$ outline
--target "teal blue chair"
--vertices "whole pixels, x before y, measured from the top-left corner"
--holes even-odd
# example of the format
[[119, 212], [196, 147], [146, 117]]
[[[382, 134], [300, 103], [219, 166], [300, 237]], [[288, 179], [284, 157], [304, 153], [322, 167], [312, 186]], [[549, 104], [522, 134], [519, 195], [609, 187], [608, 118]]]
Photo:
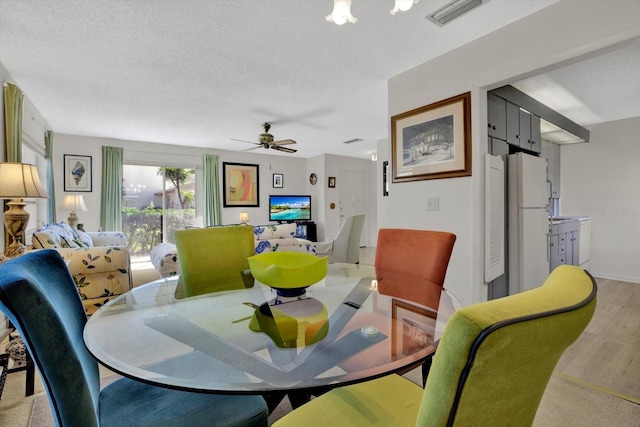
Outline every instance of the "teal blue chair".
[[84, 346], [82, 334], [87, 317], [72, 277], [60, 255], [55, 250], [46, 249], [26, 254], [0, 265], [0, 308], [19, 331], [37, 367], [49, 400], [55, 424], [63, 427], [186, 426], [267, 426], [268, 413], [266, 404], [262, 397], [204, 394], [168, 389], [124, 378], [110, 384], [101, 390], [97, 363]]
[[464, 427], [470, 426], [515, 427], [531, 426], [547, 384], [559, 359], [567, 347], [579, 337], [591, 319], [595, 310], [597, 289], [594, 279], [583, 270], [574, 266], [560, 266], [554, 270], [541, 287], [503, 298], [473, 305], [458, 310], [448, 322], [440, 342], [424, 389], [402, 377], [394, 375], [335, 389], [309, 402], [277, 421], [273, 427], [375, 426], [394, 427], [412, 426], [427, 427], [453, 426]]

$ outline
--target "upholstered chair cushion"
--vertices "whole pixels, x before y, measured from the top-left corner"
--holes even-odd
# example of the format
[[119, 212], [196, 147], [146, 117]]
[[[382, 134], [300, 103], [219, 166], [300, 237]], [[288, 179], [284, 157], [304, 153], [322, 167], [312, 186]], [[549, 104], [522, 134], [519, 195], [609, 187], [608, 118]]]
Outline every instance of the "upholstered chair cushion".
[[47, 249], [28, 253], [0, 265], [0, 308], [18, 329], [38, 369], [50, 403], [55, 424], [64, 427], [179, 426], [191, 427], [209, 425], [232, 426], [267, 426], [268, 407], [260, 396], [228, 396], [172, 390], [127, 379], [119, 379], [101, 391], [97, 363], [85, 347], [82, 334], [87, 317], [68, 269], [57, 251]]

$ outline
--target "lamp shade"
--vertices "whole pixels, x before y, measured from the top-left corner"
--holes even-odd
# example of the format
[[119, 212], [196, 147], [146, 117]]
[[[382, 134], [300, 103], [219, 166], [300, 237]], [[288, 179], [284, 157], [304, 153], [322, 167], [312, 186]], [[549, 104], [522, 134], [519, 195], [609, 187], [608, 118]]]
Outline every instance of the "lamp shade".
[[244, 223], [248, 222], [249, 220], [249, 216], [247, 212], [240, 212], [239, 216], [239, 220]]
[[48, 194], [42, 185], [39, 178], [37, 169], [35, 165], [20, 163], [5, 162], [0, 164], [0, 198], [8, 199], [21, 198], [49, 198]]
[[64, 195], [62, 206], [61, 205], [60, 210], [69, 211], [88, 211], [88, 210], [84, 202], [83, 195], [71, 194]]

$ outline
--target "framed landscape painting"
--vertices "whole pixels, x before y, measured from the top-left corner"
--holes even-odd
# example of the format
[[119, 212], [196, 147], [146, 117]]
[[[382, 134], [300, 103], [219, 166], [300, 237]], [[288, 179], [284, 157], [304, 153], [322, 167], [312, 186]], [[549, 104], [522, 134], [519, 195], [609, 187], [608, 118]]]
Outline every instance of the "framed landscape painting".
[[392, 356], [410, 355], [430, 344], [434, 343], [434, 339], [437, 313], [422, 307], [416, 306], [400, 300], [392, 299], [392, 317], [393, 321], [392, 338]]
[[223, 203], [224, 207], [259, 207], [259, 165], [255, 164], [231, 163], [223, 162]]
[[75, 192], [92, 192], [92, 156], [72, 155], [64, 154], [64, 191]]
[[471, 131], [470, 108], [471, 94], [469, 92], [391, 117], [392, 153], [392, 183], [412, 181], [458, 177], [471, 175]]

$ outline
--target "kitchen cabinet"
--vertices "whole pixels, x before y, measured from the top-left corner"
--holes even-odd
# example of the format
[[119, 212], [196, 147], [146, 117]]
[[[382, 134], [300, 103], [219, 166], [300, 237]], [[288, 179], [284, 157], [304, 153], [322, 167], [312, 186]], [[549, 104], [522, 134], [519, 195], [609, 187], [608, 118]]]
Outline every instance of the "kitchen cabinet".
[[488, 101], [488, 136], [496, 138], [503, 140], [506, 140], [506, 106], [507, 102], [503, 99], [497, 96], [488, 93], [487, 103]]
[[540, 125], [540, 118], [522, 109], [517, 105], [493, 94], [489, 93], [487, 98], [488, 106], [488, 133], [489, 137], [500, 139], [512, 145], [520, 147], [526, 150], [538, 153], [542, 152]]
[[519, 132], [518, 139], [520, 147], [536, 153], [541, 153], [542, 149], [541, 141], [540, 118], [524, 110], [520, 109], [519, 112]]
[[553, 271], [557, 266], [565, 264], [570, 265], [579, 265], [579, 233], [580, 229], [579, 222], [576, 218], [575, 220], [566, 220], [552, 224], [550, 240], [550, 271]]

